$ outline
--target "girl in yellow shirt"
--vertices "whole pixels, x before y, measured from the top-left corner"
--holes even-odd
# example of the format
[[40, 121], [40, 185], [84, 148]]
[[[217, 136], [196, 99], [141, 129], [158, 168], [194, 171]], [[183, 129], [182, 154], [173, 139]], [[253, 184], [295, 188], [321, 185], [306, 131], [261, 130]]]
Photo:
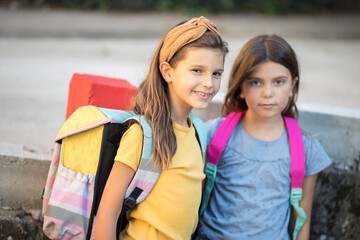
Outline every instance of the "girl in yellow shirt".
[[[180, 24], [175, 27], [168, 33], [160, 44], [152, 60], [147, 77], [141, 84], [133, 104], [134, 112], [145, 117], [150, 123], [153, 134], [153, 164], [162, 168], [161, 173], [153, 189], [146, 199], [135, 207], [127, 216], [130, 223], [120, 235], [120, 239], [189, 239], [196, 228], [201, 195], [201, 183], [204, 177], [201, 151], [195, 135], [195, 130], [189, 117], [191, 109], [205, 109], [219, 89], [224, 66], [224, 59], [227, 52], [227, 43], [223, 41], [215, 25], [209, 20], [203, 17], [199, 17]], [[120, 214], [126, 190], [138, 167], [141, 153], [143, 135], [140, 125], [134, 124], [127, 131], [123, 137], [112, 169], [104, 190], [95, 222], [95, 239], [116, 239], [116, 224]]]

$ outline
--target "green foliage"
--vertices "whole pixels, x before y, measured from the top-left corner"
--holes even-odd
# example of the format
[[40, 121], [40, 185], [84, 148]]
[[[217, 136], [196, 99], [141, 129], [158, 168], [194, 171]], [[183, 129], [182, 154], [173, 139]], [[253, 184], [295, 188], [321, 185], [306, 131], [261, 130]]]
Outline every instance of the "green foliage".
[[89, 9], [95, 9], [106, 10], [110, 9], [112, 1], [113, 0], [62, 0], [62, 4], [66, 7], [72, 9], [82, 9], [80, 8]]
[[[351, 12], [360, 12], [360, 0], [303, 0], [299, 1], [295, 0], [41, 0], [42, 4], [49, 6], [63, 7], [73, 9], [107, 10], [130, 11], [172, 11], [189, 14], [227, 13], [261, 13], [274, 15], [275, 14], [290, 14], [334, 12], [340, 13]], [[32, 3], [37, 6], [39, 5], [39, 0], [18, 0], [21, 2]]]
[[231, 11], [231, 10], [234, 6], [234, 1], [232, 0], [210, 0], [206, 1], [200, 0], [176, 0], [172, 1], [164, 0], [158, 0], [155, 5], [158, 10], [175, 10], [176, 12], [187, 13], [195, 13], [199, 14], [200, 13], [215, 13]]

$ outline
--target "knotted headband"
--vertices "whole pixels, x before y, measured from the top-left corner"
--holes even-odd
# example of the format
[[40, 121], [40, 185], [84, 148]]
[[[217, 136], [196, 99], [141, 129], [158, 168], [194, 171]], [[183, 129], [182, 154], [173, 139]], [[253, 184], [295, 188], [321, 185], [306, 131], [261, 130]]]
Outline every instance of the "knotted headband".
[[218, 31], [216, 26], [209, 20], [202, 16], [198, 18], [193, 18], [185, 23], [175, 27], [167, 34], [164, 40], [163, 45], [160, 51], [159, 62], [167, 62], [173, 57], [176, 52], [184, 46], [200, 38], [207, 30], [211, 31], [215, 33], [221, 37]]

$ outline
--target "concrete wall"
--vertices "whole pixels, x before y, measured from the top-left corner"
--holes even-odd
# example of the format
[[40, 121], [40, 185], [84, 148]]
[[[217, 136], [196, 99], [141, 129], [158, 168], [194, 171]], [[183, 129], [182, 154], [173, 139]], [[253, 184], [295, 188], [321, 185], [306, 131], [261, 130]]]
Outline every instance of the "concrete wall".
[[302, 128], [310, 133], [319, 140], [333, 161], [333, 166], [319, 174], [315, 191], [312, 218], [311, 239], [360, 239], [360, 170], [359, 166], [360, 156], [360, 118], [345, 117], [328, 114], [322, 114], [314, 112], [301, 112], [299, 121]]
[[299, 121], [301, 128], [310, 133], [321, 142], [329, 156], [333, 159], [335, 168], [342, 170], [353, 170], [359, 172], [360, 170], [359, 166], [360, 154], [360, 118], [343, 117], [329, 114], [322, 114], [314, 112], [306, 112], [302, 111], [300, 115]]
[[[334, 162], [333, 166], [319, 174], [315, 194], [312, 219], [311, 239], [331, 240], [340, 239], [360, 239], [360, 175], [359, 171], [360, 149], [360, 118], [354, 117], [349, 117], [305, 111], [301, 111], [299, 120], [301, 128], [310, 133], [319, 140]], [[39, 239], [40, 235], [41, 216], [40, 215], [42, 190], [45, 184], [51, 153], [50, 149], [42, 149], [25, 146], [14, 146], [0, 146], [0, 239], [10, 236], [20, 236], [24, 238], [30, 235], [34, 236], [34, 239]], [[205, 111], [193, 111], [193, 114], [200, 116], [204, 120], [221, 116], [220, 104], [214, 103]]]

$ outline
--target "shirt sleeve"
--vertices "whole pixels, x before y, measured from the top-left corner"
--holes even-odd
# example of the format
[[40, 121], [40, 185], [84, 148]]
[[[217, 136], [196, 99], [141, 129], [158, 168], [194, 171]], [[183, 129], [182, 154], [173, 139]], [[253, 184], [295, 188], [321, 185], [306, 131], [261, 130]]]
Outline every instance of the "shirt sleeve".
[[305, 157], [305, 165], [306, 171], [305, 176], [310, 176], [316, 174], [320, 172], [329, 166], [332, 162], [332, 161], [327, 154], [319, 142], [309, 134], [303, 134], [303, 138]]
[[142, 149], [143, 135], [142, 130], [139, 124], [132, 124], [130, 128], [125, 132], [121, 139], [119, 147], [117, 153], [115, 157], [115, 161], [118, 161], [127, 165], [130, 167], [136, 172], [139, 164]]

